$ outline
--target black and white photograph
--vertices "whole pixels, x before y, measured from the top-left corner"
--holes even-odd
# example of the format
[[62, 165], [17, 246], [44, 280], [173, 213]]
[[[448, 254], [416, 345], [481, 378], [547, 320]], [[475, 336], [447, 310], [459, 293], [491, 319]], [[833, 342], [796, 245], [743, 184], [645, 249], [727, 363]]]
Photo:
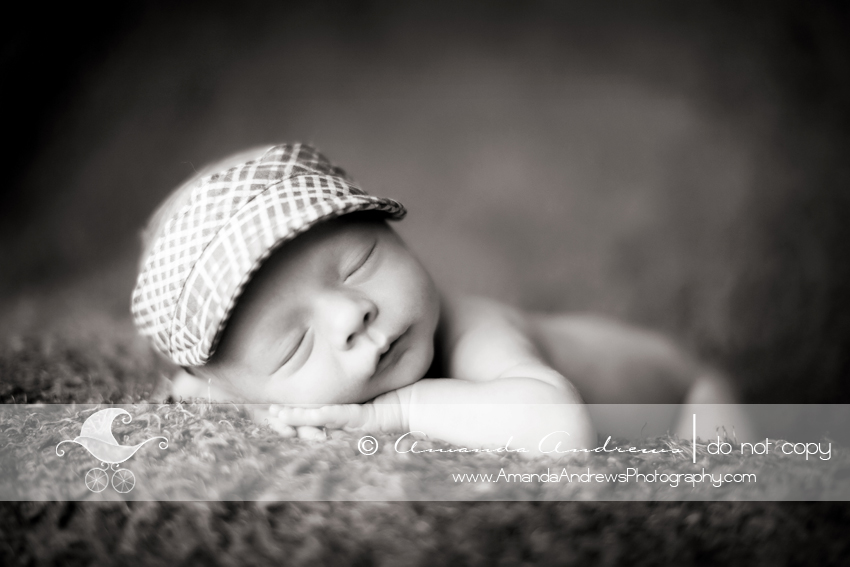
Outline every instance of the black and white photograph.
[[2, 38], [7, 180], [0, 209], [0, 565], [404, 565], [848, 565], [850, 558], [850, 8], [846, 2], [558, 2], [554, 0], [211, 2], [137, 2], [108, 7], [22, 5]]

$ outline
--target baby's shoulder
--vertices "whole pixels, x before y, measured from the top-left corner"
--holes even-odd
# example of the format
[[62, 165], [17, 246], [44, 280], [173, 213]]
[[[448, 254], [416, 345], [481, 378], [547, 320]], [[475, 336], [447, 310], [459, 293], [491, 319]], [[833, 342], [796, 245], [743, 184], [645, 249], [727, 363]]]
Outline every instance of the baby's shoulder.
[[500, 328], [507, 327], [523, 330], [528, 328], [532, 320], [530, 314], [519, 308], [497, 300], [480, 296], [467, 294], [447, 294], [442, 294], [441, 323], [447, 335], [457, 337], [472, 331], [496, 327]]
[[453, 377], [472, 379], [490, 379], [505, 370], [506, 366], [539, 359], [538, 350], [534, 344], [529, 315], [523, 310], [499, 301], [478, 296], [457, 294], [444, 294], [442, 299], [441, 328], [446, 364]]

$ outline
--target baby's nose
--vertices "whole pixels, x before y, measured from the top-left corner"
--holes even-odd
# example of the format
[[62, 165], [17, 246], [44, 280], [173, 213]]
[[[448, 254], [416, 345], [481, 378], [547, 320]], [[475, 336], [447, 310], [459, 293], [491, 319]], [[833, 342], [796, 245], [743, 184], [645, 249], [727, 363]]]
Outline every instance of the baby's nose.
[[371, 326], [378, 314], [378, 309], [375, 303], [363, 297], [344, 296], [329, 306], [329, 316], [332, 322], [334, 341], [340, 349], [348, 350], [354, 346], [360, 336], [368, 333]]

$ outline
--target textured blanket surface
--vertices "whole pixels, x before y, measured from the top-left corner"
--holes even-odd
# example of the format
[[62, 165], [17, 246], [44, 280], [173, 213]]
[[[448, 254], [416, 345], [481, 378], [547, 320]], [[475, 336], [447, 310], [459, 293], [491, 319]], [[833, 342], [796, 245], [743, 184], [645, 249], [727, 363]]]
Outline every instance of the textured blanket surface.
[[[675, 560], [679, 564], [762, 563], [833, 564], [849, 552], [842, 526], [850, 520], [844, 504], [752, 502], [556, 502], [562, 500], [669, 498], [669, 488], [657, 484], [585, 485], [574, 483], [485, 485], [449, 483], [451, 473], [488, 471], [535, 472], [554, 466], [551, 459], [526, 460], [515, 455], [436, 453], [423, 457], [384, 450], [368, 458], [357, 451], [357, 434], [334, 431], [325, 443], [281, 438], [267, 427], [254, 423], [243, 410], [200, 400], [164, 403], [150, 402], [162, 374], [169, 371], [136, 338], [125, 317], [62, 294], [21, 300], [6, 312], [12, 314], [0, 357], [4, 403], [130, 404], [134, 418], [128, 425], [116, 419], [113, 431], [120, 444], [132, 444], [159, 434], [169, 438], [169, 450], [144, 449], [125, 464], [138, 478], [132, 498], [123, 498], [110, 488], [98, 494], [88, 493], [82, 478], [97, 462], [80, 447], [69, 448], [62, 459], [53, 456], [54, 466], [5, 469], [0, 492], [24, 480], [35, 500], [63, 496], [87, 501], [4, 502], [0, 508], [0, 562], [7, 564], [156, 564], [169, 557], [185, 564], [225, 565], [282, 563], [295, 565], [448, 564], [657, 564]], [[26, 462], [28, 456], [52, 455], [58, 441], [75, 437], [95, 406], [63, 406], [61, 419], [42, 422], [26, 412], [6, 412], [0, 421], [2, 462]], [[554, 467], [580, 473], [588, 467], [604, 471], [663, 466], [670, 471], [691, 469], [690, 455], [600, 455], [560, 458]], [[722, 498], [731, 501], [760, 489], [765, 499], [810, 485], [809, 464], [789, 468], [786, 464], [785, 486], [725, 486]], [[698, 448], [699, 465], [716, 470], [738, 470], [741, 457], [710, 457]], [[133, 499], [169, 497], [169, 493], [210, 500], [251, 499], [256, 502], [152, 502]], [[647, 439], [643, 447], [688, 449], [673, 438]], [[54, 303], [65, 305], [65, 316], [42, 319], [37, 316]], [[780, 465], [774, 457], [748, 461], [748, 467], [766, 470]], [[700, 500], [713, 488], [703, 484], [685, 493]], [[420, 448], [451, 448], [436, 441], [422, 441]], [[382, 447], [391, 447], [393, 436], [378, 436]]]
[[[119, 499], [111, 490], [93, 493], [86, 486], [87, 474], [103, 469], [111, 478], [119, 468], [133, 473], [133, 489], [119, 498], [129, 501], [578, 501], [683, 500], [847, 500], [850, 459], [845, 448], [832, 443], [829, 460], [795, 458], [775, 450], [766, 455], [743, 455], [738, 445], [729, 444], [730, 455], [710, 455], [704, 442], [699, 443], [694, 461], [690, 443], [668, 436], [631, 441], [619, 440], [599, 441], [604, 450], [596, 453], [566, 453], [530, 457], [517, 452], [477, 452], [438, 441], [391, 434], [375, 435], [380, 450], [370, 456], [359, 451], [360, 432], [331, 431], [326, 441], [286, 439], [250, 417], [251, 407], [197, 402], [192, 403], [134, 404], [120, 406], [131, 414], [112, 423], [112, 432], [119, 445], [132, 446], [164, 438], [165, 443], [140, 446], [137, 455], [107, 468], [90, 448], [56, 444], [77, 437], [87, 419], [104, 406], [8, 406], [0, 409], [0, 472], [0, 499], [101, 501]], [[721, 474], [752, 473], [752, 480], [723, 483]]]

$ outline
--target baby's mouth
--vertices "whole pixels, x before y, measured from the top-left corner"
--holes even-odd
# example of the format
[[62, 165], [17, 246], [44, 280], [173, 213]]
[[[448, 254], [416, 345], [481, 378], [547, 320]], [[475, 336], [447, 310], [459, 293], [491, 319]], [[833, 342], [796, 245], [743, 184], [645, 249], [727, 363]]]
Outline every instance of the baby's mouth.
[[380, 355], [376, 368], [375, 375], [376, 375], [383, 371], [393, 357], [397, 349], [396, 348], [400, 340], [406, 333], [402, 333], [391, 343], [386, 351]]

